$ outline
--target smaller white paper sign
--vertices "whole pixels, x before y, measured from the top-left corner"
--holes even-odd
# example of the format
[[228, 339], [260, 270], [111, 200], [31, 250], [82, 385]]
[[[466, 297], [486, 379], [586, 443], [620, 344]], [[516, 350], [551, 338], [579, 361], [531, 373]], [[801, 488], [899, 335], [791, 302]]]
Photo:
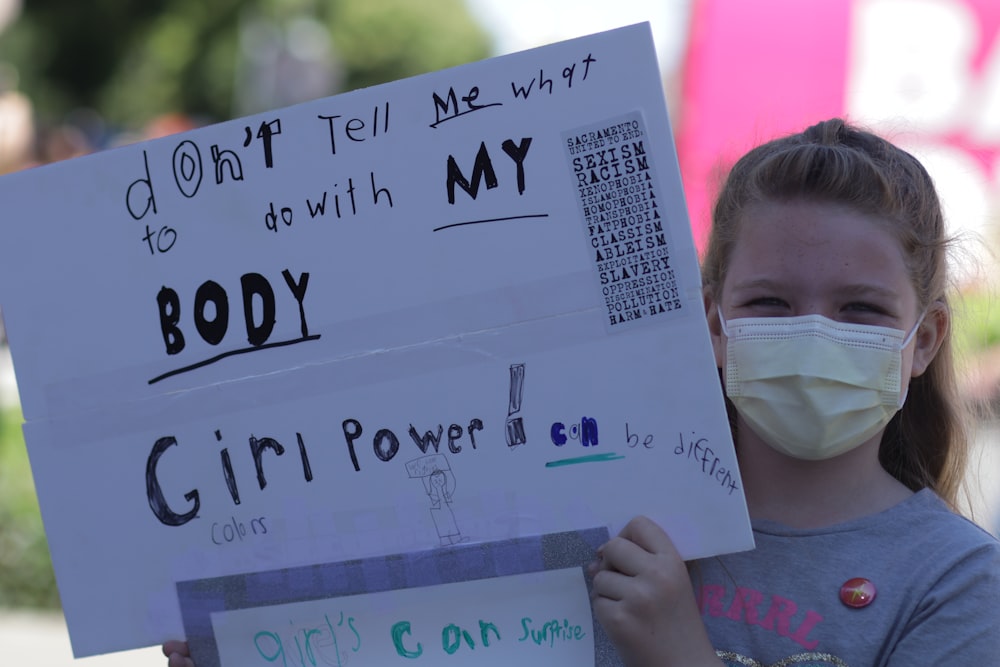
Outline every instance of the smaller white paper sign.
[[577, 666], [594, 664], [593, 622], [583, 573], [580, 567], [444, 585], [427, 589], [419, 588], [224, 612], [211, 614], [222, 665], [258, 666], [299, 664], [337, 667], [354, 663], [375, 666], [409, 663], [437, 665], [451, 656], [472, 660], [481, 667], [535, 664]]
[[609, 667], [621, 664], [605, 632], [592, 616], [585, 567], [594, 557], [596, 547], [608, 539], [607, 529], [596, 528], [486, 543], [457, 545], [433, 550], [181, 582], [176, 586], [192, 655], [200, 667], [309, 666], [440, 664], [450, 659], [482, 665], [536, 664]]

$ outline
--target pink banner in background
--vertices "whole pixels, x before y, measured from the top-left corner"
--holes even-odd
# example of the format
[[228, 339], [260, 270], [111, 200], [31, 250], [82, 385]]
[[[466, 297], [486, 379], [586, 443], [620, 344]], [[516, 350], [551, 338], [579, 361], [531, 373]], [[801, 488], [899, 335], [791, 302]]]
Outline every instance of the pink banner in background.
[[722, 174], [746, 149], [774, 137], [793, 132], [824, 118], [842, 116], [895, 138], [920, 156], [934, 176], [956, 223], [976, 229], [994, 214], [1000, 195], [996, 164], [1000, 151], [1000, 4], [992, 0], [762, 0], [693, 0], [689, 43], [682, 74], [682, 98], [676, 126], [679, 158], [696, 241], [701, 249], [710, 223], [710, 204]]

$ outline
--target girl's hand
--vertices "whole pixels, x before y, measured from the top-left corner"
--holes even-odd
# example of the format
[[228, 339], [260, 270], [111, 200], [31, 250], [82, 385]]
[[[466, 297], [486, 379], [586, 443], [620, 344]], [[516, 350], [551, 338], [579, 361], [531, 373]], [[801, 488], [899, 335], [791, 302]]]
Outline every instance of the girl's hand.
[[168, 659], [168, 667], [194, 667], [194, 664], [190, 657], [189, 647], [186, 642], [171, 640], [163, 644], [162, 649], [163, 653]]
[[621, 533], [598, 550], [598, 561], [590, 567], [593, 574], [592, 604], [597, 618], [618, 649], [626, 664], [631, 667], [721, 665], [709, 640], [696, 603], [687, 568], [666, 533], [650, 519], [641, 516], [631, 520]]

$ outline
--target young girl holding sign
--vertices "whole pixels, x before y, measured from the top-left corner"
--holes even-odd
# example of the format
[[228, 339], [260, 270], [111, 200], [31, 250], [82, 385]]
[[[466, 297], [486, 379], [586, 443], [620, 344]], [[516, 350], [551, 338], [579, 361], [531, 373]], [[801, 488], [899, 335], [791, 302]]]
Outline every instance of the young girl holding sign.
[[[701, 561], [689, 572], [662, 528], [640, 516], [601, 549], [593, 569], [593, 609], [629, 667], [721, 665], [976, 665], [994, 662], [1000, 654], [1000, 543], [952, 511], [965, 462], [965, 441], [951, 356], [943, 220], [933, 183], [913, 156], [877, 137], [833, 120], [753, 149], [735, 165], [718, 199], [703, 272], [710, 333], [729, 402], [738, 456], [757, 546], [755, 550]], [[185, 643], [165, 644], [170, 667], [191, 666]]]
[[833, 120], [753, 149], [734, 166], [717, 201], [703, 272], [706, 310], [717, 364], [722, 373], [757, 549], [700, 562], [688, 572], [664, 531], [647, 519], [638, 517], [601, 549], [594, 570], [593, 604], [596, 615], [629, 665], [840, 665], [978, 665], [995, 663], [1000, 655], [1000, 543], [952, 511], [965, 462], [965, 443], [952, 360], [942, 211], [929, 175], [912, 156], [876, 136]]

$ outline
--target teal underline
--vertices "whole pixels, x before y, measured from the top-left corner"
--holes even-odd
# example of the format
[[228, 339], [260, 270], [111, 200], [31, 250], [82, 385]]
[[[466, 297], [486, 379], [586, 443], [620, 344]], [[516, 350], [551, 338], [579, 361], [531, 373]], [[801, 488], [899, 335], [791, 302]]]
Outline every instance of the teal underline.
[[624, 455], [611, 452], [572, 458], [548, 462], [544, 466], [548, 468], [558, 467], [582, 463], [609, 461], [624, 458]]

